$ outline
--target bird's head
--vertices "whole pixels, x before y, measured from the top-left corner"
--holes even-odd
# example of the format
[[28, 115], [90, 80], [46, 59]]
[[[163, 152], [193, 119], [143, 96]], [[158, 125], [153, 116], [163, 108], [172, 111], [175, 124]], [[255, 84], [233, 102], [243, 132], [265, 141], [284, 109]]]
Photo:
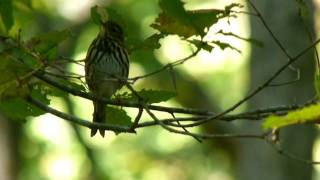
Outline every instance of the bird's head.
[[108, 21], [104, 23], [103, 23], [101, 28], [100, 35], [100, 36], [105, 37], [107, 37], [115, 39], [121, 42], [124, 42], [124, 34], [122, 29], [120, 25], [113, 21]]

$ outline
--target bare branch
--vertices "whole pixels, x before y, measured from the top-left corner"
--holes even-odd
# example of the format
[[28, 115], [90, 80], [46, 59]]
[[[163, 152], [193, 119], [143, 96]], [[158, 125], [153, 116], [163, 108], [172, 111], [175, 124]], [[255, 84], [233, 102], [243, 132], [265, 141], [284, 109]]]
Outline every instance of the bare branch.
[[133, 131], [128, 127], [120, 126], [116, 125], [112, 125], [101, 123], [96, 123], [90, 122], [85, 120], [59, 111], [52, 108], [33, 98], [29, 96], [26, 99], [26, 101], [34, 105], [40, 109], [46, 112], [48, 112], [54, 115], [63, 119], [77, 124], [86, 127], [90, 128], [95, 128], [109, 130], [120, 132], [124, 132], [133, 133]]

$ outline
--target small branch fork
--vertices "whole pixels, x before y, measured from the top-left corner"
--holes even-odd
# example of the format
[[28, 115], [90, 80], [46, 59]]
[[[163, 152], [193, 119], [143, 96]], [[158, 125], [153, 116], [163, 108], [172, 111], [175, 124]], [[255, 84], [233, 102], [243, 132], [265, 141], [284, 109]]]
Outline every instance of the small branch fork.
[[[318, 44], [320, 40], [316, 40], [307, 47], [294, 56], [290, 55], [280, 41], [275, 35], [255, 5], [250, 0], [246, 0], [252, 8], [254, 12], [249, 12], [244, 14], [253, 15], [261, 20], [262, 24], [267, 30], [271, 37], [286, 57], [289, 60], [280, 67], [264, 82], [253, 91], [227, 109], [219, 113], [215, 113], [211, 111], [200, 109], [183, 108], [162, 106], [149, 104], [146, 100], [142, 98], [132, 86], [137, 81], [152, 76], [167, 70], [172, 71], [174, 67], [182, 64], [194, 57], [200, 52], [201, 48], [196, 49], [195, 51], [185, 58], [172, 62], [153, 72], [124, 80], [119, 78], [119, 81], [125, 81], [127, 88], [138, 98], [138, 102], [128, 102], [112, 100], [104, 98], [99, 98], [93, 94], [82, 91], [61, 83], [55, 78], [71, 78], [80, 80], [85, 77], [73, 73], [59, 74], [55, 74], [50, 72], [42, 71], [34, 72], [31, 74], [49, 85], [73, 95], [81, 97], [90, 100], [98, 100], [113, 105], [131, 108], [137, 108], [139, 111], [133, 123], [129, 126], [120, 126], [101, 123], [96, 123], [67, 114], [50, 107], [38, 100], [30, 96], [25, 100], [44, 111], [52, 114], [66, 120], [88, 128], [94, 128], [126, 133], [136, 133], [136, 129], [154, 126], [159, 126], [168, 131], [174, 133], [189, 136], [200, 142], [205, 139], [222, 138], [246, 138], [263, 140], [271, 144], [278, 153], [284, 156], [294, 160], [309, 164], [320, 164], [317, 162], [303, 159], [283, 150], [278, 143], [268, 140], [271, 132], [256, 134], [235, 134], [195, 133], [191, 131], [193, 127], [198, 127], [203, 124], [211, 122], [222, 121], [228, 122], [238, 120], [242, 120], [255, 121], [260, 120], [272, 114], [282, 115], [286, 114], [290, 111], [306, 106], [316, 102], [314, 100], [301, 104], [265, 108], [231, 115], [229, 113], [233, 111], [263, 90], [272, 86], [275, 79], [285, 70], [290, 67], [295, 62]], [[173, 118], [159, 119], [156, 114], [157, 111], [169, 113]], [[82, 62], [66, 58], [61, 58], [62, 60], [58, 63], [68, 62], [83, 66]], [[140, 122], [141, 117], [144, 112], [148, 114], [151, 120]], [[176, 114], [190, 115], [186, 117], [177, 117]], [[55, 68], [59, 71], [59, 67], [53, 65], [49, 66]]]

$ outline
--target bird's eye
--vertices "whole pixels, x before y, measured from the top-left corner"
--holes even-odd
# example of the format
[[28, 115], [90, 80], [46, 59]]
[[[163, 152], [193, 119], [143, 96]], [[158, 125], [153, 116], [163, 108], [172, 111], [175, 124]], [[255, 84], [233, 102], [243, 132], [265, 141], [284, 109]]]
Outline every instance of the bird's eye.
[[116, 32], [116, 30], [113, 26], [111, 29], [112, 32]]
[[113, 26], [112, 26], [110, 30], [113, 32], [118, 32], [118, 31], [117, 27]]

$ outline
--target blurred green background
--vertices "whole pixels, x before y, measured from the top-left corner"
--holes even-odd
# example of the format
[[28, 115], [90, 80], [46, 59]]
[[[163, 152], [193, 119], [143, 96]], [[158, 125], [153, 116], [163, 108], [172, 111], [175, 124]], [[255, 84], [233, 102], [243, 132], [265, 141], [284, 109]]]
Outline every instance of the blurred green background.
[[[139, 129], [136, 134], [121, 134], [117, 136], [109, 132], [104, 139], [98, 136], [91, 138], [88, 129], [71, 124], [50, 114], [46, 114], [36, 118], [30, 118], [24, 123], [2, 119], [0, 126], [0, 179], [64, 179], [71, 180], [86, 179], [155, 180], [185, 180], [206, 179], [210, 180], [263, 179], [319, 179], [319, 171], [311, 166], [295, 162], [281, 156], [262, 140], [236, 139], [211, 139], [200, 143], [192, 138], [170, 133], [159, 127], [151, 127]], [[211, 27], [207, 39], [227, 42], [241, 50], [241, 53], [230, 49], [214, 48], [212, 52], [202, 51], [195, 57], [175, 69], [177, 86], [176, 90], [169, 71], [138, 81], [134, 88], [158, 89], [175, 91], [179, 94], [175, 99], [161, 105], [200, 108], [218, 112], [230, 106], [269, 77], [286, 60], [283, 54], [277, 47], [257, 18], [239, 13], [237, 18], [225, 19]], [[146, 38], [156, 32], [150, 25], [161, 11], [156, 0], [119, 0], [115, 1], [89, 0], [13, 0], [15, 25], [10, 32], [13, 36], [17, 35], [18, 29], [22, 29], [21, 36], [24, 41], [39, 34], [55, 30], [69, 29], [73, 34], [61, 47], [61, 55], [79, 60], [84, 58], [89, 45], [96, 36], [99, 29], [90, 19], [90, 8], [95, 5], [108, 6], [116, 10], [125, 20], [125, 31], [131, 44], [139, 44]], [[294, 53], [307, 46], [309, 42], [297, 13], [297, 6], [294, 2], [260, 1], [255, 3], [290, 52]], [[267, 89], [237, 110], [238, 112], [250, 109], [303, 102], [313, 96], [312, 84], [313, 74], [313, 54], [307, 54], [296, 66], [301, 68], [301, 80], [297, 83], [282, 87]], [[159, 69], [163, 65], [191, 54], [194, 49], [176, 36], [170, 36], [161, 40], [161, 48], [155, 51], [145, 50], [134, 51], [130, 56], [130, 77], [141, 75]], [[290, 127], [284, 133], [285, 147], [305, 158], [312, 158], [312, 151], [316, 154], [319, 145], [313, 148], [314, 139], [316, 135], [314, 127]], [[90, 121], [93, 108], [90, 101], [70, 96], [63, 98], [52, 97], [51, 106]], [[241, 121], [229, 123], [212, 123], [191, 130], [197, 132], [224, 133], [248, 133], [261, 131], [258, 123]], [[249, 11], [246, 1], [212, 0], [186, 0], [185, 9], [224, 9], [225, 6], [235, 2], [245, 5], [242, 11]], [[264, 48], [254, 46], [233, 37], [227, 37], [216, 34], [220, 29], [237, 34], [242, 37], [253, 37], [264, 42]], [[84, 73], [83, 66], [69, 65], [64, 68], [80, 74]], [[284, 73], [280, 80], [292, 79], [295, 74], [289, 71]], [[307, 21], [312, 29], [317, 20], [311, 17]], [[137, 110], [127, 108], [129, 115], [134, 116]], [[166, 114], [157, 113], [160, 118], [170, 117]], [[150, 120], [149, 116], [143, 116], [142, 120]], [[311, 1], [307, 1], [310, 7], [314, 7]]]

